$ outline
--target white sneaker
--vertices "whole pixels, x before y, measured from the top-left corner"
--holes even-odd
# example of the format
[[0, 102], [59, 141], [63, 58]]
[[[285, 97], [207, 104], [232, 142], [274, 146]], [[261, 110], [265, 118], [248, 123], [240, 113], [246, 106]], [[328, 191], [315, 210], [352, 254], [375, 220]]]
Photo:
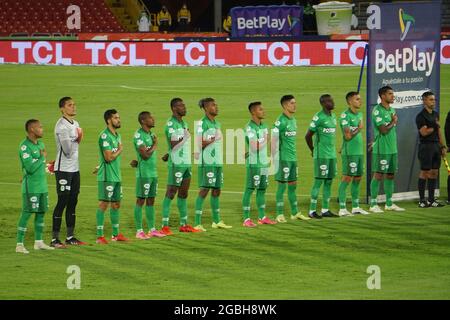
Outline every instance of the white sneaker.
[[53, 250], [56, 248], [52, 247], [51, 247], [47, 245], [42, 241], [44, 240], [38, 240], [40, 241], [35, 241], [34, 248], [36, 250]]
[[16, 253], [19, 253], [28, 254], [29, 252], [24, 246], [23, 244], [17, 244], [16, 247]]
[[359, 208], [352, 208], [352, 214], [360, 214], [367, 215], [370, 213], [366, 211], [361, 208], [357, 207]]
[[384, 211], [377, 205], [374, 206], [369, 208], [369, 212], [376, 213], [383, 213]]
[[388, 211], [392, 211], [401, 212], [405, 211], [405, 209], [397, 206], [398, 205], [393, 204], [390, 206], [385, 206], [385, 210]]
[[347, 210], [348, 209], [340, 209], [338, 213], [338, 215], [341, 217], [348, 216], [352, 216], [354, 215]]

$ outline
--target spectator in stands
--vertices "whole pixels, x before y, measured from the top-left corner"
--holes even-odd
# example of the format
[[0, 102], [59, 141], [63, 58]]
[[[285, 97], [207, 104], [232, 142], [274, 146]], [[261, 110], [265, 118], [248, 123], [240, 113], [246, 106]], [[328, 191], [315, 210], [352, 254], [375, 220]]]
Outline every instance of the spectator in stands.
[[137, 21], [138, 28], [139, 32], [149, 32], [150, 30], [151, 22], [146, 12], [143, 10], [141, 13], [140, 17]]
[[191, 20], [191, 15], [190, 11], [187, 7], [186, 3], [184, 3], [181, 9], [178, 11], [177, 16], [177, 21], [179, 26], [179, 30], [182, 31], [187, 31], [189, 27]]
[[224, 18], [223, 23], [223, 28], [225, 32], [230, 33], [231, 33], [232, 22], [231, 18], [231, 14], [229, 12], [228, 15]]
[[162, 6], [162, 7], [161, 11], [157, 14], [157, 22], [160, 31], [169, 31], [170, 28], [172, 24], [172, 21], [170, 13], [168, 11], [166, 6]]

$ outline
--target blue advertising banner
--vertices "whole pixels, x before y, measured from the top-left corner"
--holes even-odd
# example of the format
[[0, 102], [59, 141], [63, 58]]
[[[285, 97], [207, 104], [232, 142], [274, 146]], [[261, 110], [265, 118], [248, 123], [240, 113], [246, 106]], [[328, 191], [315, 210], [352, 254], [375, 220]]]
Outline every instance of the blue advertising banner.
[[[410, 199], [418, 197], [417, 184], [419, 165], [417, 157], [418, 133], [415, 123], [416, 115], [423, 109], [421, 97], [422, 93], [429, 90], [435, 93], [437, 101], [437, 111], [439, 111], [440, 78], [440, 42], [441, 20], [441, 2], [436, 0], [431, 2], [406, 2], [378, 4], [380, 10], [381, 28], [370, 30], [368, 63], [367, 98], [367, 142], [373, 142], [372, 112], [373, 107], [379, 103], [378, 89], [384, 86], [392, 86], [395, 96], [395, 101], [391, 106], [398, 115], [398, 123], [396, 127], [397, 137], [399, 168], [395, 178], [395, 190], [394, 199]], [[371, 167], [371, 155], [368, 151], [367, 182], [367, 191], [370, 187]]]
[[298, 36], [302, 35], [303, 16], [303, 7], [299, 6], [290, 6], [284, 5], [282, 6], [259, 6], [235, 7], [231, 9], [232, 27], [232, 37], [266, 36]]

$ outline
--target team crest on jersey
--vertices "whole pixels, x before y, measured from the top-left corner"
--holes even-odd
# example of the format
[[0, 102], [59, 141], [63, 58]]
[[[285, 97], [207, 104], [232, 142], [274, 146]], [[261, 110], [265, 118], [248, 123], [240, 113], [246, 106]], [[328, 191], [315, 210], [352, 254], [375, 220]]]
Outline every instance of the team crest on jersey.
[[107, 138], [107, 134], [105, 133], [104, 132], [101, 136], [102, 139], [106, 139]]
[[379, 115], [379, 110], [375, 110], [373, 114], [376, 116]]
[[68, 181], [64, 179], [60, 179], [59, 182], [60, 185], [65, 185], [69, 182]]
[[26, 145], [22, 145], [21, 148], [22, 151], [25, 151], [27, 149]]
[[209, 178], [210, 178], [214, 177], [214, 173], [213, 172], [209, 172], [205, 175]]

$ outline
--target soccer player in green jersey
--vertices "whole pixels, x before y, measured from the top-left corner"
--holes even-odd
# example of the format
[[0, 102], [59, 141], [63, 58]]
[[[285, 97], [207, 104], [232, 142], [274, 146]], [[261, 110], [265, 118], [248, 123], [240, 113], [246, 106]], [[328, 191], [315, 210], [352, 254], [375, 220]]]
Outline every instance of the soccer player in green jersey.
[[119, 113], [114, 109], [105, 110], [104, 119], [108, 127], [100, 133], [98, 141], [99, 153], [99, 161], [100, 163], [97, 174], [99, 206], [96, 213], [97, 229], [97, 238], [96, 242], [100, 244], [106, 244], [108, 243], [104, 236], [104, 220], [105, 212], [110, 204], [110, 216], [112, 228], [112, 241], [127, 241], [123, 234], [119, 233], [119, 226], [120, 214], [119, 212], [122, 195], [121, 176], [121, 156], [123, 149], [121, 140], [121, 136], [117, 131], [121, 126]]
[[296, 101], [294, 95], [286, 95], [280, 98], [280, 103], [283, 109], [283, 113], [278, 117], [274, 124], [272, 131], [271, 153], [275, 169], [275, 179], [278, 183], [276, 195], [276, 221], [280, 223], [285, 223], [284, 210], [284, 194], [287, 186], [288, 192], [288, 199], [290, 204], [292, 220], [309, 220], [309, 218], [302, 215], [298, 208], [297, 197], [296, 193], [298, 173], [296, 145], [297, 127], [297, 123], [294, 117], [296, 110]]
[[379, 213], [383, 212], [377, 203], [377, 199], [380, 181], [384, 178], [384, 189], [386, 197], [385, 211], [403, 211], [405, 210], [392, 203], [392, 197], [394, 190], [394, 177], [398, 167], [396, 124], [399, 120], [394, 109], [389, 106], [394, 102], [394, 92], [392, 88], [388, 86], [383, 86], [378, 92], [381, 102], [372, 109], [372, 122], [374, 129], [374, 140], [372, 146], [372, 169], [373, 175], [370, 186], [370, 212]]
[[[339, 121], [343, 136], [343, 142], [341, 150], [342, 162], [342, 179], [339, 188], [339, 216], [349, 216], [355, 214], [367, 214], [369, 213], [359, 207], [359, 196], [360, 184], [364, 169], [363, 142], [362, 132], [363, 126], [363, 117], [360, 111], [361, 105], [361, 98], [358, 92], [352, 91], [347, 93], [346, 98], [348, 109], [341, 114]], [[352, 209], [351, 214], [346, 208], [346, 191], [347, 187], [351, 182], [351, 187]]]
[[242, 202], [243, 203], [244, 227], [254, 227], [258, 226], [250, 219], [250, 202], [253, 191], [256, 189], [256, 201], [258, 209], [258, 224], [275, 224], [277, 223], [265, 215], [265, 194], [268, 183], [269, 158], [267, 154], [268, 130], [266, 124], [262, 122], [265, 116], [264, 109], [260, 101], [249, 103], [248, 109], [251, 114], [251, 119], [247, 124], [245, 128], [246, 158], [246, 184]]
[[232, 227], [225, 224], [220, 217], [220, 210], [219, 199], [223, 182], [223, 170], [222, 172], [223, 163], [222, 142], [223, 140], [220, 123], [216, 120], [218, 113], [218, 106], [216, 102], [213, 98], [204, 98], [199, 101], [200, 108], [204, 110], [205, 115], [196, 125], [196, 138], [198, 142], [198, 146], [199, 150], [196, 154], [196, 158], [198, 157], [199, 162], [198, 171], [199, 191], [195, 206], [195, 228], [202, 231], [206, 231], [201, 222], [203, 207], [203, 203], [211, 188], [211, 196], [210, 201], [213, 219], [212, 228], [216, 228], [228, 229]]
[[54, 248], [47, 245], [43, 242], [44, 215], [48, 208], [48, 190], [46, 172], [46, 153], [44, 143], [39, 140], [43, 135], [43, 129], [39, 120], [31, 119], [25, 123], [25, 129], [27, 133], [27, 137], [20, 143], [19, 154], [23, 174], [22, 183], [22, 212], [19, 219], [18, 224], [16, 252], [27, 254], [30, 252], [24, 247], [24, 240], [27, 229], [27, 223], [32, 214], [36, 214], [34, 223], [35, 231], [35, 239], [34, 250], [53, 250]]
[[[138, 160], [132, 161], [132, 166], [136, 168], [136, 203], [134, 211], [134, 215], [136, 228], [136, 238], [144, 240], [154, 237], [165, 237], [166, 235], [155, 228], [155, 218], [154, 203], [157, 191], [158, 177], [156, 165], [157, 157], [157, 149], [158, 141], [156, 135], [151, 130], [155, 125], [154, 117], [148, 111], [144, 111], [138, 114], [138, 121], [141, 126], [134, 134], [133, 142]], [[145, 203], [145, 212], [149, 231], [147, 234], [143, 231], [142, 214], [142, 208]]]
[[[336, 174], [337, 169], [336, 150], [336, 129], [337, 123], [335, 114], [332, 112], [335, 106], [333, 98], [327, 94], [323, 94], [319, 100], [323, 110], [314, 115], [311, 122], [305, 138], [308, 146], [312, 153], [314, 161], [314, 183], [311, 192], [311, 199], [309, 213], [310, 218], [334, 217], [338, 217], [330, 211], [329, 206], [331, 191], [332, 181]], [[323, 194], [321, 215], [317, 214], [317, 200], [322, 183], [324, 184], [323, 189]]]
[[164, 130], [169, 149], [167, 156], [162, 157], [164, 161], [168, 160], [168, 180], [166, 193], [163, 201], [162, 224], [163, 222], [162, 232], [167, 235], [172, 235], [169, 225], [169, 216], [170, 204], [178, 192], [177, 202], [180, 218], [180, 232], [199, 232], [187, 223], [187, 199], [192, 175], [191, 162], [191, 152], [190, 147], [191, 137], [187, 123], [183, 119], [187, 112], [185, 104], [181, 98], [173, 98], [170, 103], [172, 115], [167, 122]]

